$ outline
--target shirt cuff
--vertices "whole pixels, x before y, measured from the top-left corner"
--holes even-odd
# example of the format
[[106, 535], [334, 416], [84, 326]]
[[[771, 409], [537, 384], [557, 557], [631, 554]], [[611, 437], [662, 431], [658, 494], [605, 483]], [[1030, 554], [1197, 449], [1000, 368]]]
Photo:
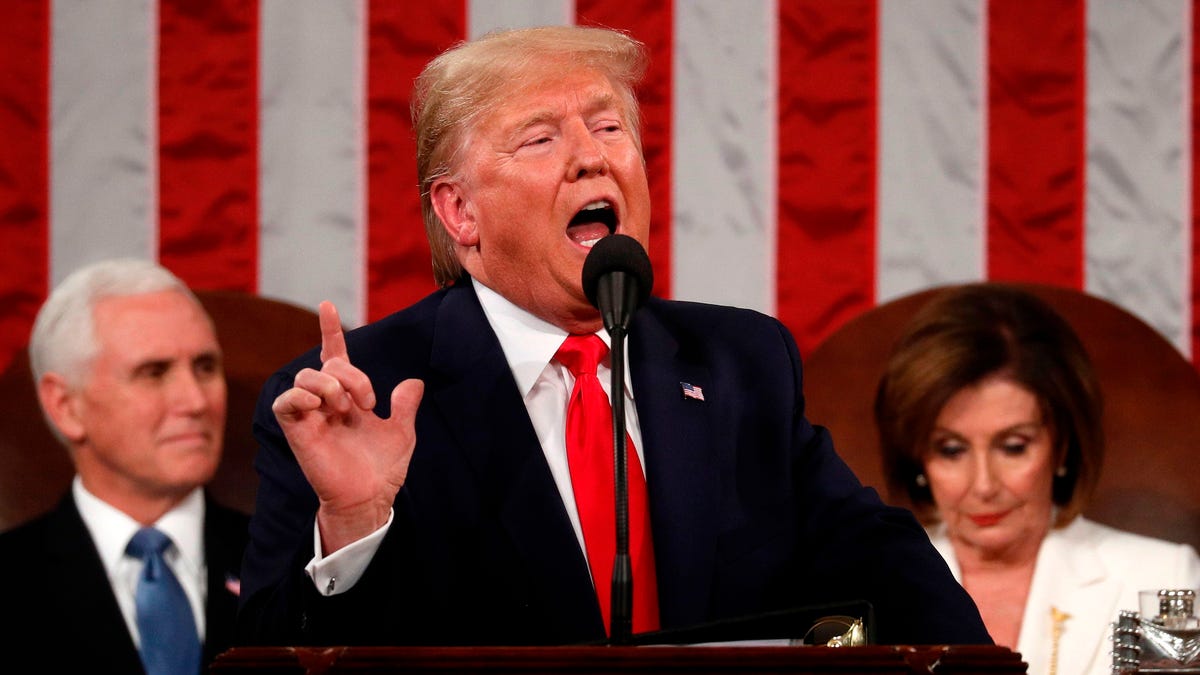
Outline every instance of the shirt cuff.
[[314, 557], [304, 568], [306, 573], [313, 582], [318, 592], [324, 596], [332, 596], [348, 591], [358, 582], [379, 547], [393, 520], [394, 511], [389, 509], [388, 518], [382, 526], [370, 534], [334, 552], [328, 556], [322, 556], [322, 547], [319, 528], [314, 521]]

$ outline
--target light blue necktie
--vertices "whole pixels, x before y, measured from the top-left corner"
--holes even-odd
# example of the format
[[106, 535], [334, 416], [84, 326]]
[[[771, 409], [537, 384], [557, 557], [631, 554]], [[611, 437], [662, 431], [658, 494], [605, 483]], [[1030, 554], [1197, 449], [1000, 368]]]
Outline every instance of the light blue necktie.
[[144, 561], [144, 565], [136, 590], [136, 619], [141, 641], [140, 655], [147, 675], [195, 675], [200, 672], [201, 648], [190, 604], [182, 587], [163, 557], [163, 553], [172, 543], [169, 537], [157, 529], [147, 527], [139, 530], [129, 542], [125, 553]]

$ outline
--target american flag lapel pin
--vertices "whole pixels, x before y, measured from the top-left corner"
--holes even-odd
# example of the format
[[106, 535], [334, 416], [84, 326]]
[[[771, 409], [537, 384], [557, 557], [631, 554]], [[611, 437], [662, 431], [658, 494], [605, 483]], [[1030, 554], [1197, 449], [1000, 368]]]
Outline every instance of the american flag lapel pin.
[[683, 398], [687, 399], [691, 399], [699, 401], [704, 401], [705, 399], [703, 391], [701, 387], [687, 382], [680, 382]]

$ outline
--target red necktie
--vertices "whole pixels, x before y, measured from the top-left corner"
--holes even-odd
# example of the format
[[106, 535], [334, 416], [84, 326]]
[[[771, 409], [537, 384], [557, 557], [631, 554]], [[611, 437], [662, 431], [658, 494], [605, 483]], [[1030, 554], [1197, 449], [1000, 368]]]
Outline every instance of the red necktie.
[[[567, 406], [566, 437], [567, 454], [575, 499], [581, 523], [587, 555], [606, 630], [611, 626], [611, 579], [616, 546], [613, 431], [611, 406], [596, 374], [597, 365], [609, 351], [607, 346], [597, 335], [570, 335], [556, 353], [556, 359], [571, 371], [576, 379]], [[627, 481], [629, 500], [629, 550], [633, 575], [633, 606], [632, 629], [635, 633], [653, 631], [659, 629], [656, 576], [645, 481], [635, 449], [627, 437]]]

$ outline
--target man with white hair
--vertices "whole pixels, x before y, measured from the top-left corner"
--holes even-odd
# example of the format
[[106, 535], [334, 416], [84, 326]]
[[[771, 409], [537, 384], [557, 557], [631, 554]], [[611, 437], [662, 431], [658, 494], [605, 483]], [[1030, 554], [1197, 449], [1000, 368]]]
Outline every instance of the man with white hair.
[[157, 264], [139, 260], [112, 260], [89, 265], [70, 275], [53, 291], [36, 318], [29, 350], [40, 405], [53, 431], [66, 447], [77, 471], [69, 491], [53, 511], [0, 536], [0, 575], [8, 581], [4, 604], [15, 611], [0, 639], [8, 658], [28, 659], [37, 670], [194, 674], [231, 643], [240, 560], [245, 545], [247, 516], [212, 503], [202, 491], [220, 462], [226, 413], [226, 389], [220, 349], [211, 319], [186, 284]]

